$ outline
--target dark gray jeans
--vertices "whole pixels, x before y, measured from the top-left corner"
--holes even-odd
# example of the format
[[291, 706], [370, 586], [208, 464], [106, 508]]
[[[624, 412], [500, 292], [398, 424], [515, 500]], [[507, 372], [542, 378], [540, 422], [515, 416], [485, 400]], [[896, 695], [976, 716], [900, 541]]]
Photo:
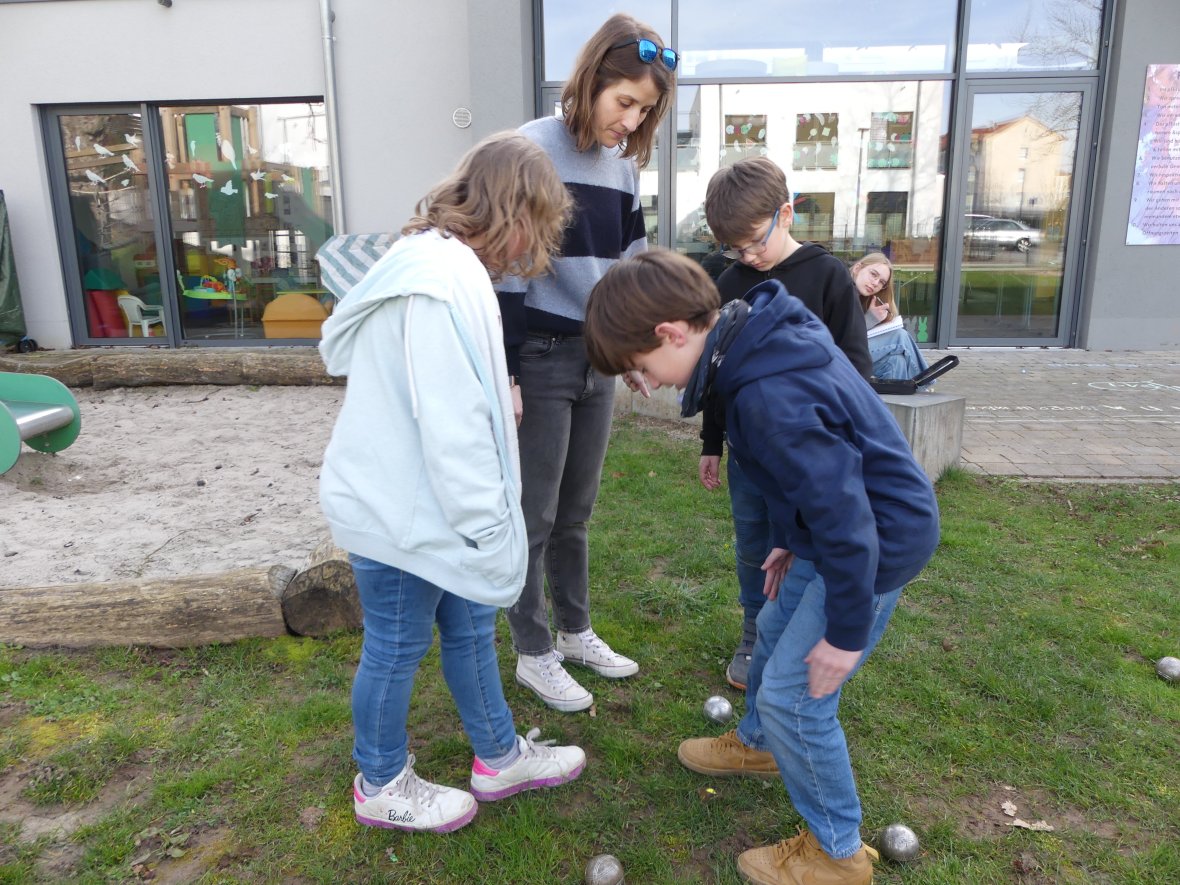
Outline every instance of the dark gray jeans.
[[522, 503], [529, 541], [529, 560], [523, 594], [507, 614], [516, 652], [528, 655], [545, 654], [554, 647], [546, 604], [545, 583], [552, 599], [555, 626], [565, 632], [578, 632], [590, 626], [589, 606], [587, 525], [597, 494], [611, 427], [615, 380], [594, 371], [587, 361], [583, 341], [578, 337], [529, 334], [520, 351], [523, 415], [519, 433], [522, 480]]

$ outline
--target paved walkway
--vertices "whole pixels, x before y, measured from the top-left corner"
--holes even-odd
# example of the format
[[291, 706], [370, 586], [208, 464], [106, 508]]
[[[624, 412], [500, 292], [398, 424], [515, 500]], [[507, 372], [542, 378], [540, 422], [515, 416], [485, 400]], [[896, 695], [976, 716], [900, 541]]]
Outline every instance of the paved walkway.
[[960, 357], [960, 365], [938, 381], [937, 392], [965, 395], [967, 399], [962, 451], [963, 467], [987, 474], [1049, 479], [1136, 481], [1180, 481], [1180, 352], [1096, 352], [1076, 350], [958, 349], [926, 352], [929, 363], [950, 352]]

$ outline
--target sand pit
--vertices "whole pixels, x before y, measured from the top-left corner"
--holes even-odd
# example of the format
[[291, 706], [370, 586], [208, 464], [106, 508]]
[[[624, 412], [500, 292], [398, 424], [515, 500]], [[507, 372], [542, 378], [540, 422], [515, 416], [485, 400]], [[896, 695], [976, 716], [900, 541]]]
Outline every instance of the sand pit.
[[318, 506], [318, 468], [345, 390], [341, 387], [287, 387], [159, 386], [155, 387], [74, 390], [83, 416], [82, 434], [72, 446], [54, 456], [24, 449], [16, 466], [0, 478], [0, 588], [185, 575], [282, 564], [297, 569], [328, 529]]

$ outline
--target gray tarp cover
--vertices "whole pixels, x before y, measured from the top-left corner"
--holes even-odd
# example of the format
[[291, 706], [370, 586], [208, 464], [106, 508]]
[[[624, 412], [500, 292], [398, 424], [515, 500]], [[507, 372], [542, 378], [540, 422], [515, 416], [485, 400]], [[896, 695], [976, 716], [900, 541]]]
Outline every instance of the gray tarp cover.
[[12, 344], [18, 341], [25, 336], [26, 330], [12, 246], [7, 210], [3, 192], [0, 190], [0, 343]]

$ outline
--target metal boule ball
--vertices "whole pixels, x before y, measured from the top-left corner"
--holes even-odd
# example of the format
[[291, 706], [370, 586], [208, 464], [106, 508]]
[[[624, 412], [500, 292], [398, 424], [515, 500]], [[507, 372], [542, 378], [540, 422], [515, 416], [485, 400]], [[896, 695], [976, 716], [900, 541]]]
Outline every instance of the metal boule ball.
[[715, 695], [706, 699], [703, 708], [704, 715], [709, 719], [715, 722], [724, 724], [732, 718], [733, 714], [733, 707], [730, 701], [724, 697]]
[[602, 854], [593, 857], [588, 861], [585, 872], [585, 879], [586, 885], [624, 885], [624, 872], [621, 862], [611, 854]]
[[1157, 663], [1156, 668], [1157, 674], [1166, 681], [1173, 682], [1180, 681], [1180, 658], [1169, 656], [1161, 658]]
[[899, 823], [889, 824], [881, 833], [879, 841], [879, 850], [882, 855], [891, 860], [904, 862], [913, 860], [919, 856], [920, 846], [917, 835], [908, 827]]

